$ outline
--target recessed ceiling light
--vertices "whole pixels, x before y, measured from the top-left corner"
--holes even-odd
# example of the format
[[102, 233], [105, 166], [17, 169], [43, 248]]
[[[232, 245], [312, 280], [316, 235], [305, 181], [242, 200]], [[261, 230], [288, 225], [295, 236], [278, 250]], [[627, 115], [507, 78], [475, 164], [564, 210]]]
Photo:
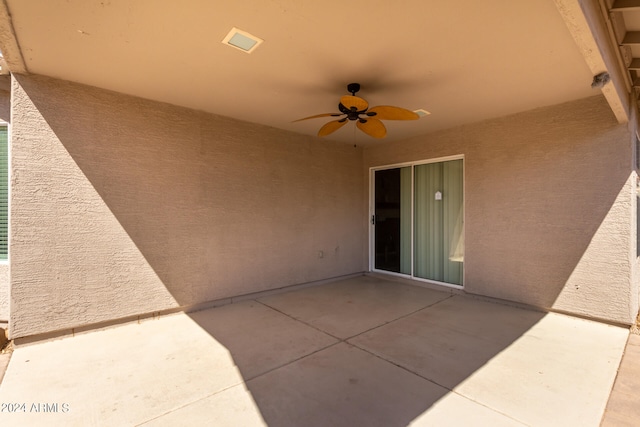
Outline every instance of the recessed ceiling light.
[[221, 42], [223, 43], [247, 53], [253, 52], [263, 41], [263, 40], [250, 34], [250, 33], [243, 31], [234, 27]]
[[414, 112], [420, 116], [420, 117], [424, 117], [431, 114], [429, 111], [422, 109], [414, 110]]

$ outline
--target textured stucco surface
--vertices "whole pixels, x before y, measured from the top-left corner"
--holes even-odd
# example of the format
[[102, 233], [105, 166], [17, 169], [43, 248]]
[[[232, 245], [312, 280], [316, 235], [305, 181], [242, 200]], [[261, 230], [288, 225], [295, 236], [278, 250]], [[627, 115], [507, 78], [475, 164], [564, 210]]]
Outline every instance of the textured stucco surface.
[[18, 337], [70, 328], [291, 285], [355, 273], [367, 268], [369, 167], [463, 154], [465, 159], [465, 291], [617, 322], [630, 323], [638, 310], [637, 261], [635, 233], [636, 187], [631, 133], [625, 125], [618, 125], [602, 95], [444, 131], [405, 141], [358, 148], [53, 79], [33, 76], [16, 76], [13, 82], [11, 246], [11, 335]]
[[362, 223], [364, 202], [361, 149], [160, 103], [148, 101], [54, 79], [32, 76], [15, 76], [13, 83], [12, 163], [11, 300], [10, 334], [17, 337], [62, 329], [363, 271], [362, 256], [366, 239]]
[[9, 318], [9, 267], [8, 262], [4, 261], [0, 261], [0, 322], [7, 322]]
[[465, 291], [617, 322], [630, 323], [638, 309], [638, 284], [634, 282], [636, 263], [635, 216], [635, 177], [631, 134], [626, 125], [618, 125], [602, 95], [581, 100], [435, 133], [423, 137], [364, 149], [365, 182], [369, 179], [369, 167], [463, 154], [465, 159]]

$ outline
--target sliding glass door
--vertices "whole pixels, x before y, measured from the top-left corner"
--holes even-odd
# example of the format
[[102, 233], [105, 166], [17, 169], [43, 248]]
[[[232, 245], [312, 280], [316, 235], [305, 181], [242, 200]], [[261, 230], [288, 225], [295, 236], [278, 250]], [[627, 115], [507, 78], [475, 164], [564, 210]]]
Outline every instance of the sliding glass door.
[[398, 273], [428, 280], [458, 285], [462, 285], [463, 275], [464, 244], [463, 221], [463, 159], [420, 164], [374, 171], [374, 211], [372, 219], [374, 234], [374, 269]]

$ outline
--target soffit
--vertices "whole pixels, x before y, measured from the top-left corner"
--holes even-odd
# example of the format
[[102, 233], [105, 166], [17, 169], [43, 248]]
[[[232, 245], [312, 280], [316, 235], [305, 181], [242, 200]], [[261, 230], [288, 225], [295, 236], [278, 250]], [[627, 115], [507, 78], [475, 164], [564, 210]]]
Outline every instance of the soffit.
[[603, 6], [608, 10], [608, 15], [611, 31], [611, 37], [619, 47], [622, 61], [627, 69], [629, 81], [635, 88], [640, 88], [640, 0], [604, 0]]
[[[431, 111], [431, 115], [414, 122], [385, 122], [390, 132], [386, 140], [397, 140], [463, 124], [594, 95], [590, 86], [592, 75], [552, 0], [462, 0], [454, 1], [408, 0], [400, 2], [354, 0], [350, 1], [250, 0], [225, 2], [192, 0], [184, 2], [149, 0], [6, 0], [22, 55], [28, 71], [297, 132], [314, 135], [325, 119], [291, 123], [295, 119], [320, 113], [337, 111], [337, 102], [350, 82], [362, 83], [360, 95], [372, 105], [386, 104]], [[233, 26], [265, 39], [263, 44], [250, 55], [220, 43]], [[359, 145], [373, 144], [378, 142], [346, 126], [329, 138]]]

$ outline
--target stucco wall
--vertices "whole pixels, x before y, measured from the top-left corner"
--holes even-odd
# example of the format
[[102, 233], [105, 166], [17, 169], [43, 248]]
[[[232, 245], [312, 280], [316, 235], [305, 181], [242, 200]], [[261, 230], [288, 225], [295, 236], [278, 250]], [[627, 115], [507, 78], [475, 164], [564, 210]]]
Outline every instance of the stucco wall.
[[633, 170], [632, 139], [627, 125], [618, 125], [603, 96], [591, 98], [434, 133], [427, 136], [397, 143], [376, 146], [364, 150], [365, 182], [369, 179], [369, 167], [461, 154], [465, 155], [465, 291], [618, 322], [630, 323], [638, 309], [637, 284], [632, 280], [636, 266], [635, 215], [635, 174]]
[[9, 319], [9, 292], [10, 288], [9, 281], [9, 265], [7, 261], [0, 261], [0, 322], [7, 322]]
[[38, 76], [15, 76], [13, 83], [12, 191], [10, 248], [12, 298], [10, 332], [14, 338], [259, 291], [355, 273], [363, 270], [362, 257], [364, 243], [361, 149], [186, 109]]
[[[9, 317], [9, 265], [7, 261], [0, 261], [0, 322], [4, 322], [8, 321]], [[10, 121], [10, 93], [6, 91], [0, 90], [0, 120], [9, 123]]]
[[231, 119], [38, 76], [17, 76], [13, 83], [11, 246], [11, 337], [26, 336], [358, 272], [366, 267], [368, 214], [369, 167], [462, 154], [465, 158], [465, 291], [629, 324], [638, 308], [638, 288], [636, 283], [635, 194], [631, 134], [625, 125], [617, 124], [604, 99], [600, 96], [435, 133], [402, 142], [376, 145], [364, 150]]

